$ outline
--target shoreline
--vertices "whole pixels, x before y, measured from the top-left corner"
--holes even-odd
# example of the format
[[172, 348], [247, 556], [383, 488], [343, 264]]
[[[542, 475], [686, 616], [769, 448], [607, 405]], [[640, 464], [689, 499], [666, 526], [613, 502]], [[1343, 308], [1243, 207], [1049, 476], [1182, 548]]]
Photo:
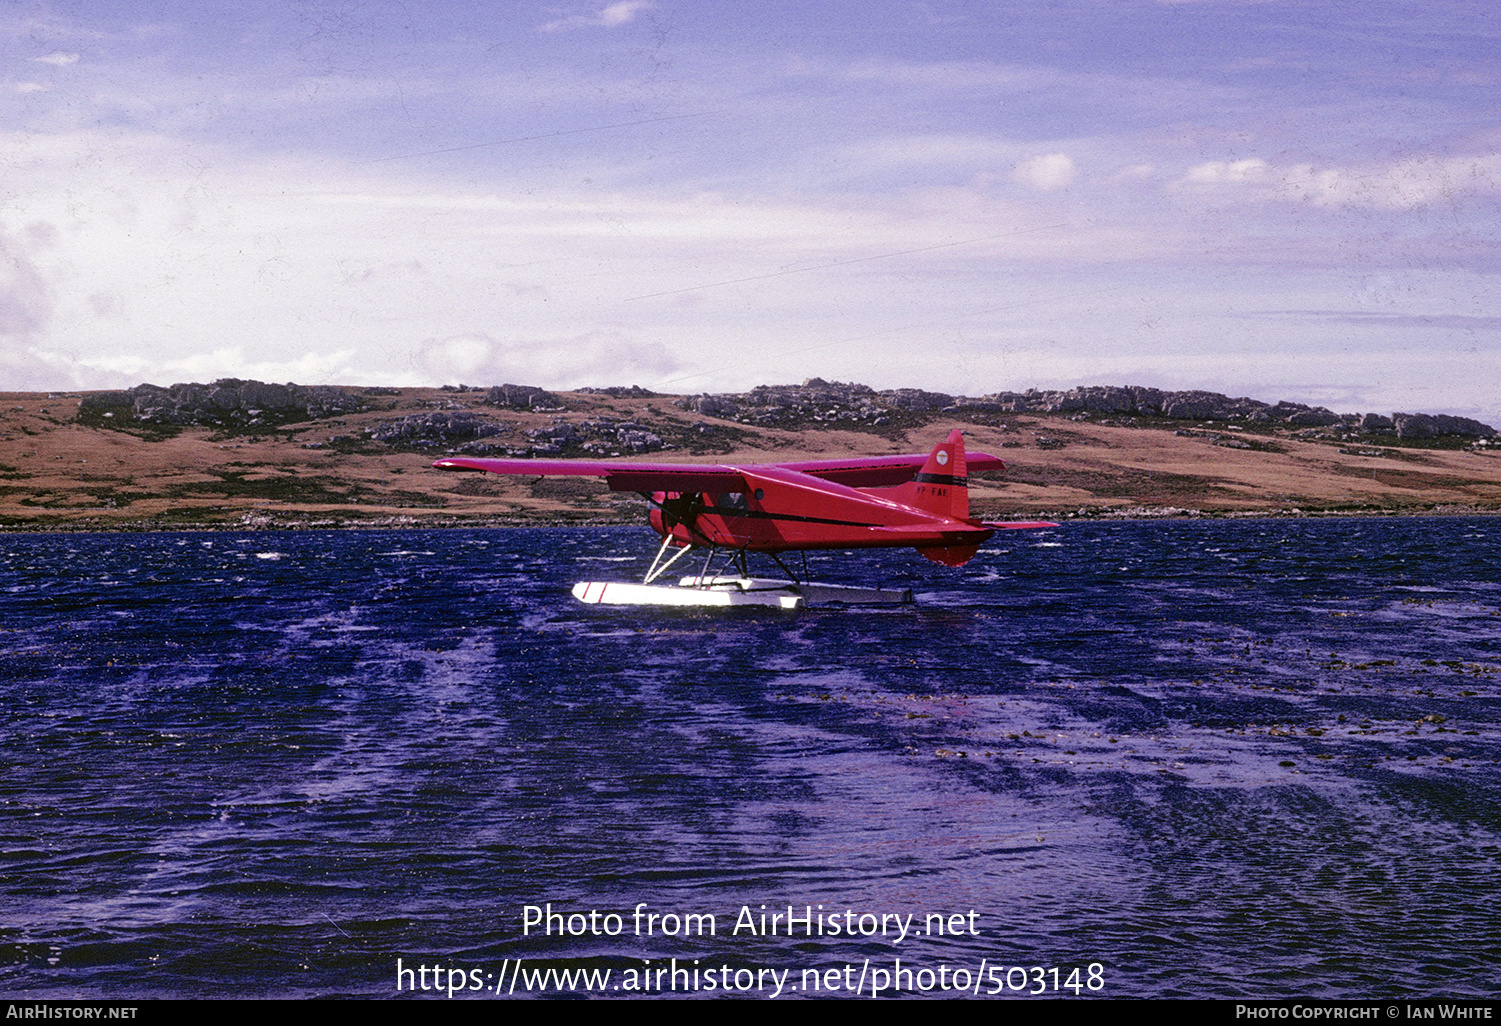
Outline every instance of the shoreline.
[[[113, 523], [89, 522], [0, 524], [0, 534], [147, 533], [243, 533], [262, 532], [455, 530], [470, 529], [534, 529], [632, 527], [650, 528], [642, 518], [543, 515], [529, 516], [464, 516], [340, 518], [323, 515], [281, 516], [262, 514], [245, 516], [235, 521], [196, 520], [176, 522], [129, 521]], [[1500, 510], [1437, 503], [1427, 508], [1383, 509], [1355, 509], [1199, 510], [1176, 508], [1151, 508], [1080, 510], [1070, 512], [1037, 510], [985, 516], [1055, 520], [1062, 525], [1073, 523], [1169, 521], [1193, 521], [1428, 518], [1501, 516]]]

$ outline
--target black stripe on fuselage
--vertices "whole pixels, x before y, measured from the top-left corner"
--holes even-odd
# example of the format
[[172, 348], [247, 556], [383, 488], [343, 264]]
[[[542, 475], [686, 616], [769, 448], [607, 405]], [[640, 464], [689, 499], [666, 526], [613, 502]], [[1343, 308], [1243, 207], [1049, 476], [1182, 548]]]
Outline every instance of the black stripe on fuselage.
[[653, 495], [642, 492], [643, 496], [663, 513], [697, 533], [694, 523], [700, 515], [712, 515], [727, 519], [750, 519], [824, 524], [836, 526], [865, 527], [876, 527], [882, 525], [865, 521], [853, 521], [789, 514], [780, 514], [740, 507], [704, 505], [691, 506], [681, 513], [671, 511], [667, 504], [685, 498], [680, 492], [675, 499], [657, 499]]
[[967, 487], [967, 477], [925, 473], [919, 473], [913, 478], [916, 482], [921, 483], [945, 485], [963, 487]]
[[696, 512], [700, 515], [715, 515], [726, 518], [786, 521], [857, 527], [869, 527], [882, 526], [870, 522], [852, 521], [788, 514], [780, 514], [762, 511], [720, 507], [704, 507]]

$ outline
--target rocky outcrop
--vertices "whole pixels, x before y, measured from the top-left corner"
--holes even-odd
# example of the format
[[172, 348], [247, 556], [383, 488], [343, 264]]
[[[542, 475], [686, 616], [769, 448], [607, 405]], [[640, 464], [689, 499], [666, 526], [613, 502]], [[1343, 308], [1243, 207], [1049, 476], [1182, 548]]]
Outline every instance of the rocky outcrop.
[[1483, 438], [1497, 434], [1490, 426], [1465, 418], [1419, 414], [1338, 414], [1326, 408], [1287, 401], [1275, 403], [1199, 390], [1168, 391], [1142, 386], [1086, 386], [1065, 390], [1035, 390], [993, 393], [975, 398], [911, 389], [877, 391], [867, 386], [812, 378], [799, 386], [760, 386], [742, 394], [690, 396], [677, 400], [675, 405], [704, 415], [767, 427], [796, 428], [816, 425], [870, 428], [891, 424], [893, 416], [963, 411], [1116, 416], [1285, 426], [1337, 435], [1385, 434], [1412, 440], [1446, 437]]
[[637, 385], [629, 386], [583, 387], [576, 390], [581, 393], [610, 396], [614, 398], [654, 398], [659, 397], [659, 393], [654, 392]]
[[[1488, 424], [1462, 417], [1413, 413], [1341, 415], [1325, 408], [1285, 401], [1276, 404], [1200, 390], [1168, 391], [1141, 386], [1087, 386], [1068, 389], [993, 393], [976, 398], [912, 389], [877, 390], [865, 385], [812, 378], [799, 385], [759, 386], [743, 393], [687, 396], [673, 400], [677, 407], [709, 417], [757, 426], [793, 430], [816, 427], [874, 431], [915, 426], [940, 413], [1031, 413], [1289, 427], [1319, 437], [1346, 440], [1391, 438], [1418, 443], [1444, 439], [1494, 439], [1498, 433]], [[192, 425], [244, 431], [343, 415], [366, 410], [366, 399], [337, 388], [223, 379], [210, 384], [139, 385], [132, 389], [88, 394], [80, 402], [76, 419], [87, 425], [169, 428]], [[460, 408], [384, 422], [365, 437], [390, 444], [492, 447], [481, 440], [508, 430], [504, 423]], [[557, 434], [566, 424], [543, 429], [521, 453], [591, 452], [640, 453], [668, 447], [659, 436], [641, 426], [602, 418], [573, 425], [574, 436]], [[506, 384], [489, 387], [447, 386], [446, 391], [485, 392], [485, 405], [536, 412], [564, 409], [559, 396], [535, 386]], [[649, 397], [653, 393], [634, 387], [583, 390], [613, 397]], [[696, 421], [693, 431], [707, 434], [711, 426]], [[367, 396], [388, 395], [392, 390], [365, 389]], [[440, 405], [462, 407], [462, 403], [450, 400]]]
[[487, 405], [503, 408], [542, 411], [560, 410], [564, 408], [562, 400], [556, 395], [535, 386], [514, 385], [509, 383], [490, 387], [484, 400]]
[[367, 436], [373, 440], [388, 444], [407, 445], [418, 447], [450, 446], [496, 436], [509, 430], [511, 425], [468, 411], [439, 411], [430, 413], [414, 414], [398, 419], [383, 421], [367, 431]]
[[166, 388], [146, 383], [127, 390], [92, 393], [80, 400], [77, 417], [80, 422], [94, 426], [203, 426], [240, 429], [277, 426], [358, 412], [364, 408], [363, 400], [341, 389], [329, 386], [302, 386], [294, 384], [269, 384], [253, 380], [221, 379], [211, 384], [179, 383]]
[[1003, 392], [983, 397], [983, 401], [1013, 412], [1064, 413], [1082, 412], [1109, 415], [1129, 415], [1159, 417], [1172, 419], [1222, 421], [1241, 420], [1256, 422], [1278, 421], [1293, 422], [1331, 424], [1343, 419], [1327, 409], [1286, 402], [1273, 405], [1246, 397], [1231, 398], [1223, 394], [1199, 390], [1167, 391], [1141, 386], [1085, 386], [1063, 391], [1029, 390], [1025, 393]]
[[1488, 438], [1496, 435], [1495, 430], [1486, 424], [1467, 418], [1443, 415], [1394, 413], [1390, 421], [1398, 439], [1423, 439], [1450, 436], [1477, 438]]
[[942, 393], [930, 392], [918, 389], [904, 388], [879, 392], [880, 401], [893, 408], [914, 412], [938, 412], [955, 405], [955, 397]]
[[738, 403], [726, 396], [716, 396], [707, 394], [684, 397], [675, 401], [674, 405], [685, 410], [701, 413], [708, 416], [726, 419], [734, 419], [738, 416], [740, 408]]
[[[882, 426], [890, 422], [890, 410], [904, 408], [901, 403], [919, 404], [932, 401], [915, 397], [937, 397], [938, 393], [925, 393], [918, 390], [899, 390], [902, 396], [893, 400], [887, 398], [898, 393], [878, 393], [868, 386], [812, 378], [798, 386], [758, 386], [743, 394], [690, 396], [674, 401], [679, 408], [758, 426], [793, 429], [815, 424], [830, 426], [845, 424], [860, 426]], [[942, 396], [943, 404], [935, 407], [941, 409], [950, 397]]]
[[527, 436], [535, 442], [524, 455], [543, 456], [585, 454], [605, 456], [651, 452], [667, 447], [662, 438], [639, 423], [602, 417], [597, 419], [574, 422], [557, 422], [547, 427], [528, 431]]

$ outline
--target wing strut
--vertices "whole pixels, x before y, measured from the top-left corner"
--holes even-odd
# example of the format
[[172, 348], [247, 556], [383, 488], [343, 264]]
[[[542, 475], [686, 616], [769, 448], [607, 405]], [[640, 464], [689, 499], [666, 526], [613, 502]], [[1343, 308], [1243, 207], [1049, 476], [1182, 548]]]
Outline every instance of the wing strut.
[[662, 559], [674, 539], [670, 536], [664, 539], [643, 582], [645, 584], [650, 584], [664, 573], [679, 559], [691, 551], [694, 546], [689, 545], [681, 548], [663, 563]]

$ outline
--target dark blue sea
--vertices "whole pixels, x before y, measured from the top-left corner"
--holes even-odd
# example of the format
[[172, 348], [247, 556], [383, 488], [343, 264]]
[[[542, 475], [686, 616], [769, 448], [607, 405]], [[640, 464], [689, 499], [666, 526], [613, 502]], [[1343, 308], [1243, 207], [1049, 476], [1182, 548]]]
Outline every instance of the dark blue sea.
[[638, 579], [654, 546], [646, 529], [0, 535], [0, 849], [0, 994], [18, 998], [594, 995], [1126, 997], [1281, 998], [1495, 997], [1501, 990], [1501, 519], [1428, 518], [1087, 523], [998, 537], [962, 570], [935, 567], [909, 551], [817, 555], [810, 566], [825, 581], [910, 584], [919, 603], [909, 608], [697, 611], [585, 607], [568, 593], [577, 579]]

